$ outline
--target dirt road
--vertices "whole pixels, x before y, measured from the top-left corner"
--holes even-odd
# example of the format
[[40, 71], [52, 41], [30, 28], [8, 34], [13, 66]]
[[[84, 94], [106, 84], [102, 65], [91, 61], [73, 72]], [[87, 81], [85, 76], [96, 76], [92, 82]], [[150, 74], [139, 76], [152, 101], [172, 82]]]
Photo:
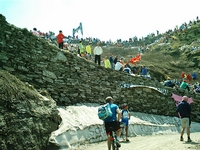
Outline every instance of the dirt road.
[[[200, 132], [194, 132], [196, 133], [191, 133], [191, 136], [192, 142], [187, 142], [187, 137], [185, 133], [184, 136], [184, 141], [181, 142], [179, 139], [180, 138], [180, 134], [177, 133], [177, 134], [160, 135], [144, 136], [140, 136], [129, 138], [130, 142], [129, 143], [121, 142], [121, 146], [120, 150], [200, 150]], [[106, 143], [107, 142], [100, 142], [102, 143], [97, 143], [89, 145], [84, 149], [86, 150], [107, 150]]]

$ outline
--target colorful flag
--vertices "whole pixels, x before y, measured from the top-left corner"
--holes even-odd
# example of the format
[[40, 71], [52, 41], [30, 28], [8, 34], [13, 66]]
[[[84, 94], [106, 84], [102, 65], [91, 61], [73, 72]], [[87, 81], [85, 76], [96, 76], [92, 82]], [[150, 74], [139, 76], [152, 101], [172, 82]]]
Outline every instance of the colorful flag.
[[139, 54], [135, 57], [131, 58], [129, 62], [133, 64], [135, 64], [141, 60], [141, 55]]

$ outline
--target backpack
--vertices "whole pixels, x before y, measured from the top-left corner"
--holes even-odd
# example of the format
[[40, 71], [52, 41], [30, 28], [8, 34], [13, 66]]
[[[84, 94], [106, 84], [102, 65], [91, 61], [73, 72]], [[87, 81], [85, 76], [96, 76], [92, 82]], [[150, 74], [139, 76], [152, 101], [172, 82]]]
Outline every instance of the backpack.
[[98, 115], [99, 119], [104, 120], [105, 120], [112, 116], [112, 112], [110, 106], [110, 104], [108, 103], [104, 105], [101, 105], [98, 109]]

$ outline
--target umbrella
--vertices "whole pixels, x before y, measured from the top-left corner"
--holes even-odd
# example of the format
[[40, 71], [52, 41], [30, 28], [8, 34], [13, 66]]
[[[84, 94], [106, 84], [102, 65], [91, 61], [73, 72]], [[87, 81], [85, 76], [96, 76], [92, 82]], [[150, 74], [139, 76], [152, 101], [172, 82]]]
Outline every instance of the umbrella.
[[[182, 100], [182, 96], [177, 95], [172, 93], [172, 97], [174, 100], [176, 104], [177, 107], [178, 105]], [[188, 101], [187, 101], [190, 105], [193, 101], [194, 102], [192, 98], [188, 98]], [[178, 112], [178, 116], [181, 118], [180, 114]]]
[[[182, 96], [177, 95], [172, 93], [172, 97], [176, 103], [176, 107], [182, 100]], [[187, 101], [190, 105], [193, 101], [194, 102], [192, 98], [188, 98], [188, 101]]]

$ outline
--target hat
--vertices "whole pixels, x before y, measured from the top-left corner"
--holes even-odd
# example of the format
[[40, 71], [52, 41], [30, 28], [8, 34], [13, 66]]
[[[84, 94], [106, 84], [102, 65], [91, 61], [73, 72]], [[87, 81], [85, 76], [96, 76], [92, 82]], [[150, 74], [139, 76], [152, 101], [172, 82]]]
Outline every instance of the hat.
[[62, 32], [62, 30], [58, 31], [61, 32]]
[[106, 97], [106, 102], [112, 102], [110, 101], [114, 99], [110, 96]]
[[186, 80], [183, 81], [186, 82]]
[[126, 103], [124, 103], [123, 105], [123, 109], [124, 108], [129, 105]]

